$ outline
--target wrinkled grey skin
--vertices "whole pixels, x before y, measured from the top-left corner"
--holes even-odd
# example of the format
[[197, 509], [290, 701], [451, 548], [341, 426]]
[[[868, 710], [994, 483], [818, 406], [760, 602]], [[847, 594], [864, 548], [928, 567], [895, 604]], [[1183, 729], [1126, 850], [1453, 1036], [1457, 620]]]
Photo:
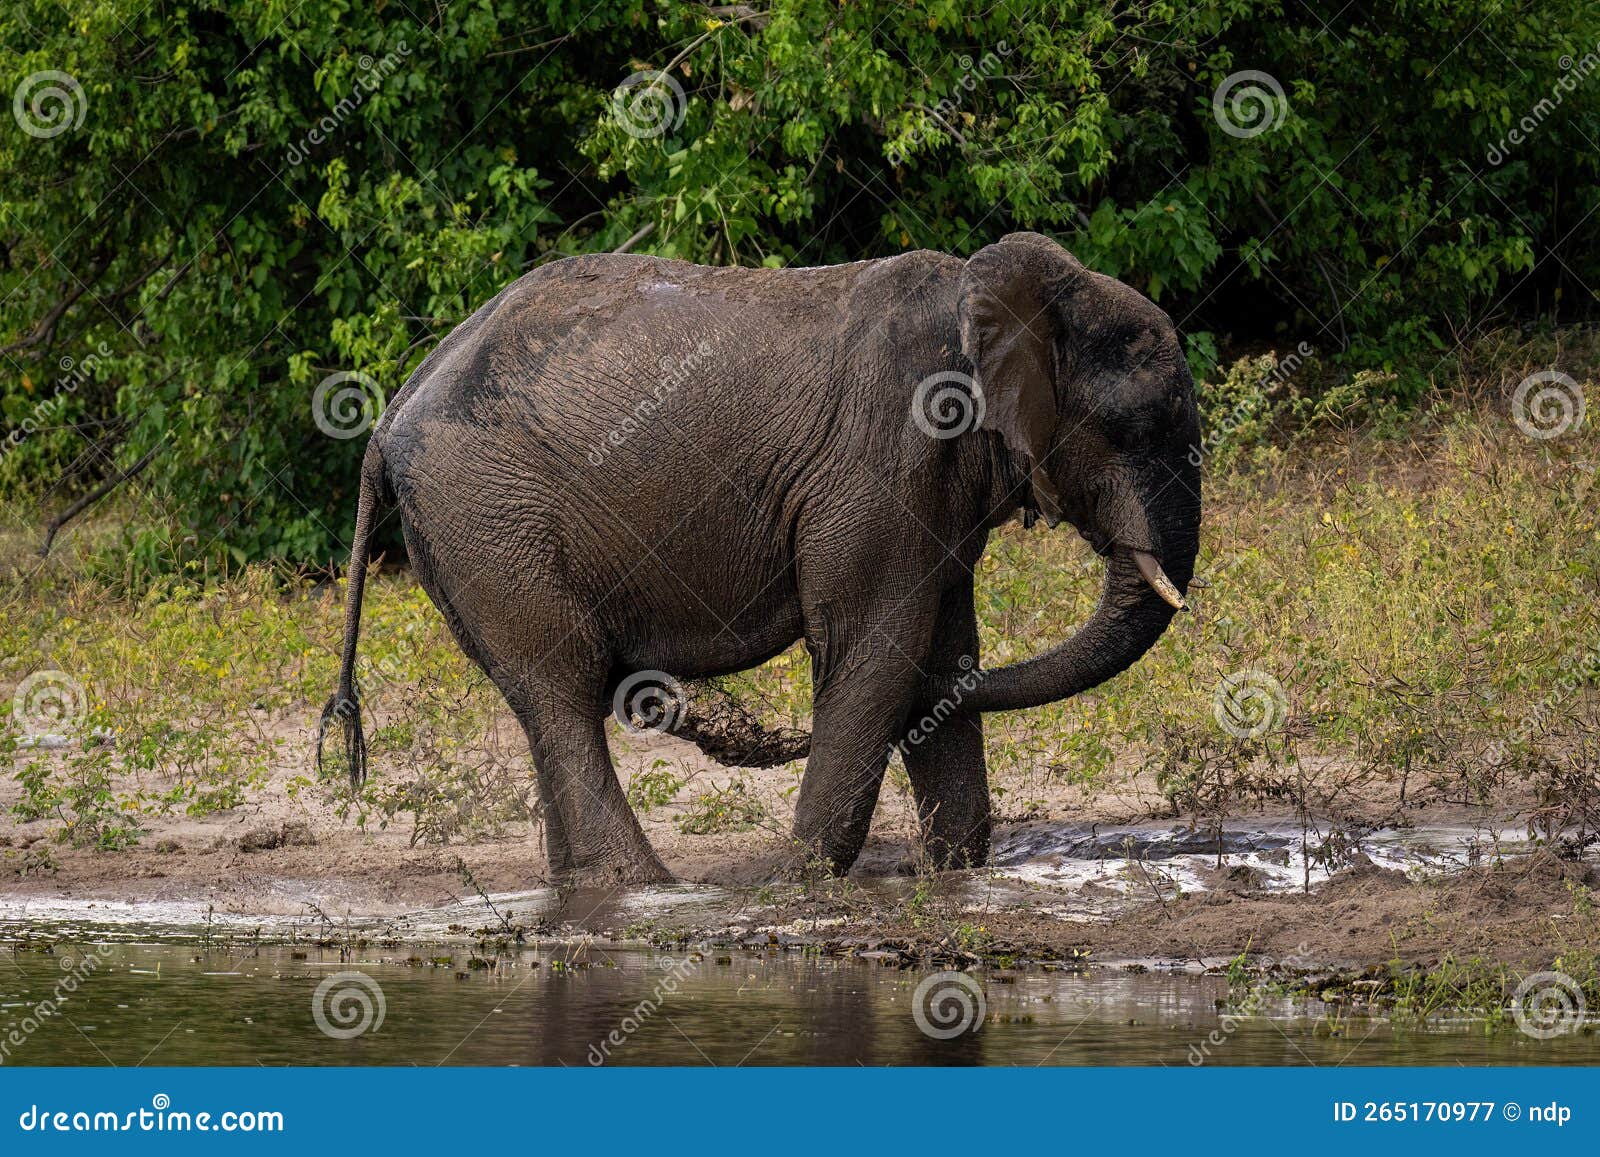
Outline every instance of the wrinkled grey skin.
[[[1085, 269], [1047, 237], [1016, 233], [964, 260], [934, 252], [814, 269], [710, 268], [641, 256], [600, 255], [562, 260], [522, 277], [460, 325], [426, 360], [385, 412], [365, 456], [340, 686], [323, 718], [342, 722], [354, 776], [365, 758], [355, 701], [354, 659], [368, 538], [384, 507], [397, 508], [415, 571], [467, 654], [485, 669], [525, 728], [537, 768], [552, 872], [573, 884], [668, 878], [629, 807], [609, 757], [604, 725], [617, 684], [632, 673], [657, 670], [687, 681], [754, 667], [803, 637], [814, 661], [813, 740], [794, 822], [798, 848], [846, 871], [862, 848], [892, 745], [902, 746], [930, 850], [941, 862], [982, 864], [989, 852], [990, 820], [980, 712], [1044, 705], [1090, 688], [1128, 667], [1156, 641], [1174, 613], [1135, 566], [1135, 549], [1153, 555], [1181, 591], [1191, 578], [1200, 520], [1199, 478], [1189, 450], [1200, 441], [1192, 381], [1170, 319], [1134, 289]], [[1075, 636], [1032, 660], [984, 672], [978, 661], [972, 573], [990, 531], [1018, 512], [1072, 525], [1108, 560], [1100, 607]], [[941, 370], [971, 376], [983, 401], [982, 425], [953, 437], [933, 438], [912, 418], [919, 383]]]

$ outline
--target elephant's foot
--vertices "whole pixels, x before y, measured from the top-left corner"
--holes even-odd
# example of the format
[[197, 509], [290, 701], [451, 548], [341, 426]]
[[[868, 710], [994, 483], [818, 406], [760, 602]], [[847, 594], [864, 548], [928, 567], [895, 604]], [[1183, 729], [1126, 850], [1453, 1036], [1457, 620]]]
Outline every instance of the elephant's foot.
[[958, 870], [980, 868], [987, 864], [991, 851], [990, 824], [987, 815], [972, 824], [953, 827], [943, 827], [936, 823], [923, 836], [922, 856], [927, 866], [936, 871]]
[[802, 815], [794, 828], [788, 860], [793, 876], [811, 879], [847, 875], [855, 864], [865, 843], [866, 832], [853, 825], [806, 823]]

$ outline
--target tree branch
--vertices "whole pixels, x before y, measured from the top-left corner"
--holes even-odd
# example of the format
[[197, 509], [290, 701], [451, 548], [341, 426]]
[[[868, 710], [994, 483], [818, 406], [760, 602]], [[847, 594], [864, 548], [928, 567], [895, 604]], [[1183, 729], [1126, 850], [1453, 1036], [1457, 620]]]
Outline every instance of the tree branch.
[[702, 34], [688, 45], [661, 70], [662, 73], [668, 74], [691, 55], [697, 49], [714, 35], [714, 30]]
[[634, 246], [646, 239], [653, 233], [656, 227], [655, 222], [646, 224], [627, 239], [612, 252], [616, 254], [624, 254], [630, 252]]
[[150, 450], [134, 465], [108, 479], [89, 493], [78, 499], [47, 525], [45, 537], [38, 553], [42, 557], [46, 557], [58, 532], [70, 521], [118, 487], [141, 473], [154, 459], [164, 444], [164, 440]]
[[44, 316], [29, 335], [0, 349], [0, 356], [46, 344], [51, 340], [61, 319], [72, 306], [89, 291], [90, 286], [103, 273], [109, 262], [104, 260], [98, 260], [94, 269], [85, 280], [76, 280], [76, 286]]

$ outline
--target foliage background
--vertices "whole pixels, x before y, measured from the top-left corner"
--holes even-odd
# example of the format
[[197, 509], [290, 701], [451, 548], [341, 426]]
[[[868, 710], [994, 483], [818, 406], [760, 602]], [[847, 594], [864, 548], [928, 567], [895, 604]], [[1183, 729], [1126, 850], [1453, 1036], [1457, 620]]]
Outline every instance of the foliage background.
[[[325, 0], [19, 0], [0, 15], [0, 78], [7, 93], [46, 69], [71, 73], [85, 96], [82, 125], [44, 140], [0, 121], [0, 418], [36, 429], [0, 455], [0, 493], [24, 503], [12, 518], [36, 517], [155, 452], [138, 484], [152, 501], [126, 531], [135, 561], [159, 568], [187, 558], [324, 562], [342, 555], [362, 442], [324, 437], [312, 422], [311, 391], [328, 373], [361, 370], [390, 395], [447, 329], [528, 268], [566, 254], [620, 247], [709, 263], [823, 264], [929, 247], [965, 254], [1016, 228], [1052, 232], [1089, 264], [1136, 284], [1173, 313], [1203, 373], [1218, 354], [1299, 340], [1355, 370], [1366, 401], [1414, 406], [1469, 336], [1491, 325], [1568, 319], [1591, 310], [1599, 278], [1600, 75], [1583, 71], [1600, 43], [1600, 3], [1565, 0], [1520, 8], [1493, 0], [1411, 0], [1330, 14], [1300, 0], [1178, 3], [765, 0], [730, 7], [672, 0]], [[621, 127], [610, 94], [628, 74], [668, 66], [686, 94], [683, 121], [663, 137], [639, 139]], [[1269, 131], [1243, 138], [1223, 132], [1211, 109], [1217, 85], [1245, 68], [1270, 73], [1286, 91], [1286, 116]], [[306, 137], [386, 57], [398, 65], [319, 145]], [[81, 387], [63, 390], [63, 359], [94, 367]], [[1495, 147], [1529, 115], [1539, 120], [1523, 144]]]

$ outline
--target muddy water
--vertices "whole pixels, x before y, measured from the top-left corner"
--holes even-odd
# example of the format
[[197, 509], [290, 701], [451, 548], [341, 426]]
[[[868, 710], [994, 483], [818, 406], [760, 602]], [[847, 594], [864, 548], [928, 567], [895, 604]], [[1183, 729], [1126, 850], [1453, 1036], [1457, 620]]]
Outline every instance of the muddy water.
[[[1267, 1000], [1237, 1021], [1219, 1008], [1229, 991], [1220, 976], [1102, 969], [1078, 972], [981, 970], [969, 975], [976, 985], [930, 1001], [923, 1019], [936, 1034], [961, 1027], [981, 992], [982, 1022], [942, 1040], [921, 1029], [912, 1002], [927, 974], [794, 952], [706, 951], [704, 955], [569, 947], [523, 950], [485, 963], [460, 946], [349, 951], [281, 946], [223, 949], [181, 944], [61, 944], [50, 953], [5, 945], [0, 968], [0, 1040], [4, 1064], [322, 1064], [583, 1065], [595, 1062], [647, 1065], [898, 1064], [1275, 1064], [1598, 1063], [1600, 1036], [1584, 1033], [1534, 1041], [1510, 1027], [1489, 1034], [1481, 1023], [1443, 1020], [1404, 1030], [1375, 1019], [1332, 1020], [1319, 1003]], [[69, 976], [75, 990], [53, 1016], [38, 1013]]]
[[1147, 895], [1152, 886], [1169, 893], [1207, 891], [1217, 869], [1227, 869], [1253, 887], [1270, 892], [1314, 887], [1363, 856], [1377, 866], [1414, 875], [1447, 875], [1470, 865], [1525, 856], [1534, 850], [1525, 830], [1445, 825], [1341, 833], [1342, 840], [1288, 820], [1237, 822], [1195, 829], [1182, 824], [1024, 824], [1010, 829], [996, 841], [993, 871], [998, 878], [1033, 886], [1059, 898], [1048, 909], [1056, 917], [1096, 919], [1114, 915], [1129, 895]]

